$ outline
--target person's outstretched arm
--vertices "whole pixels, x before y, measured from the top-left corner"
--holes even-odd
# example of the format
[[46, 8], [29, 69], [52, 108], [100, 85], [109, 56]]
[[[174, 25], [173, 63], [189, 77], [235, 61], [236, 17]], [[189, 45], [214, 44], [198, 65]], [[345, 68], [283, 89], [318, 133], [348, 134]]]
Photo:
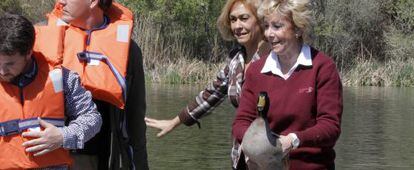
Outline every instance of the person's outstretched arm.
[[191, 101], [182, 110], [177, 116], [172, 119], [168, 120], [159, 120], [151, 118], [146, 117], [145, 119], [147, 126], [162, 130], [156, 136], [161, 137], [167, 134], [173, 130], [181, 124], [186, 124], [184, 125], [191, 126], [195, 124], [195, 123], [199, 124], [198, 120], [207, 115], [219, 105], [223, 102], [227, 94], [228, 88], [228, 74], [229, 68], [227, 64], [223, 69], [219, 71], [215, 80], [213, 81]]

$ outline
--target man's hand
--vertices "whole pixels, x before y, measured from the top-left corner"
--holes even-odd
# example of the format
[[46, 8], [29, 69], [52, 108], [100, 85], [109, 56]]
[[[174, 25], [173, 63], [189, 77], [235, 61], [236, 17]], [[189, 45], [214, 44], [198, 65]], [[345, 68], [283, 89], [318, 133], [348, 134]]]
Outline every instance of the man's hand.
[[54, 125], [42, 120], [39, 117], [39, 121], [40, 125], [45, 129], [42, 131], [31, 131], [22, 133], [22, 136], [25, 137], [34, 138], [33, 140], [27, 141], [23, 143], [23, 147], [26, 147], [26, 152], [29, 152], [34, 153], [34, 156], [38, 156], [43, 155], [61, 147], [63, 143], [63, 136], [59, 129], [55, 126]]

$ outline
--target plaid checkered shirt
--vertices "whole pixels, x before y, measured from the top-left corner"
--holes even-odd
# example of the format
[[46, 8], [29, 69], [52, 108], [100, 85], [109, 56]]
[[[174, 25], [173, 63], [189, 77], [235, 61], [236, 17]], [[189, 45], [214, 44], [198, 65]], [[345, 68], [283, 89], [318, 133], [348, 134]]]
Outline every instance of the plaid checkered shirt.
[[[215, 80], [214, 80], [202, 91], [183, 109], [179, 115], [180, 120], [184, 125], [190, 126], [196, 123], [200, 126], [200, 124], [198, 120], [207, 115], [219, 105], [225, 98], [227, 96], [234, 107], [238, 107], [239, 99], [241, 92], [241, 88], [244, 81], [245, 61], [245, 57], [246, 55], [244, 47], [239, 46], [231, 51], [229, 56], [226, 60], [226, 64], [224, 68], [219, 71]], [[261, 57], [256, 53], [251, 60], [252, 62], [257, 60]]]

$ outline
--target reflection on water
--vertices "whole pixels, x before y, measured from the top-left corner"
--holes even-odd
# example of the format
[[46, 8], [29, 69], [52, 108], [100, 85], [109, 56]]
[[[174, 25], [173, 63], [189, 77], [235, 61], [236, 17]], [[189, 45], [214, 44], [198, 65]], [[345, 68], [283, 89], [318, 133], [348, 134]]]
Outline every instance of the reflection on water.
[[364, 88], [346, 88], [344, 91], [344, 110], [342, 126], [342, 134], [336, 148], [337, 154], [337, 169], [414, 169], [414, 89], [410, 88], [380, 88], [366, 87]]
[[[220, 107], [216, 108], [214, 112], [209, 116], [201, 120], [201, 129], [198, 129], [197, 124], [191, 127], [187, 127], [183, 125], [171, 133], [161, 139], [156, 137], [157, 130], [148, 128], [147, 135], [147, 143], [150, 168], [156, 170], [167, 170], [220, 169], [230, 169], [230, 161], [231, 137], [230, 133], [232, 120], [234, 116], [235, 108], [234, 110], [226, 100]], [[185, 105], [197, 95], [202, 86], [195, 87], [189, 86], [156, 86], [152, 85], [152, 88], [148, 85], [147, 96], [147, 115], [157, 118], [171, 118], [177, 115]]]
[[[363, 88], [344, 88], [344, 112], [342, 122], [342, 134], [335, 148], [337, 152], [336, 169], [385, 169], [414, 169], [414, 88], [379, 88], [365, 87]], [[156, 137], [157, 130], [149, 128], [147, 132], [148, 152], [150, 168], [154, 170], [211, 170], [230, 169], [231, 127], [235, 110], [226, 100], [222, 105], [217, 108], [211, 115], [201, 120], [201, 130], [195, 125], [189, 128], [182, 125], [162, 139]], [[204, 87], [183, 86], [147, 85], [147, 115], [156, 118], [172, 118]]]

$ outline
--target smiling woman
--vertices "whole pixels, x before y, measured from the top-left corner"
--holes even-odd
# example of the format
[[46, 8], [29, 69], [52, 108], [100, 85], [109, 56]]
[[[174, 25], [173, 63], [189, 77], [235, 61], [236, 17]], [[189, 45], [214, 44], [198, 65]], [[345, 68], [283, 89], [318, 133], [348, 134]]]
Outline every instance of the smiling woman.
[[237, 40], [238, 43], [242, 45], [246, 48], [251, 49], [251, 47], [257, 46], [257, 45], [262, 39], [262, 34], [258, 20], [255, 14], [249, 10], [248, 5], [246, 5], [241, 2], [235, 2], [233, 6], [229, 15], [230, 25], [230, 27], [233, 33], [233, 37]]
[[333, 148], [341, 132], [340, 126], [342, 111], [342, 86], [336, 66], [331, 58], [304, 43], [303, 39], [307, 36], [307, 31], [309, 27], [311, 10], [309, 8], [310, 0], [267, 0], [261, 6], [258, 13], [264, 17], [263, 22], [266, 40], [271, 43], [272, 51], [267, 57], [263, 57], [256, 62], [252, 63], [247, 73], [238, 110], [233, 126], [233, 135], [238, 142], [243, 142], [245, 132], [256, 117], [256, 99], [260, 92], [268, 92], [270, 103], [267, 116], [270, 129], [275, 133], [280, 135], [278, 140], [281, 144], [283, 152], [289, 155], [291, 170], [302, 169], [335, 169], [335, 152]]
[[224, 100], [227, 95], [234, 107], [239, 107], [239, 99], [244, 80], [244, 75], [249, 65], [263, 56], [267, 56], [270, 51], [270, 46], [264, 40], [264, 36], [256, 12], [262, 0], [228, 0], [223, 9], [217, 21], [217, 26], [224, 40], [237, 41], [237, 47], [232, 50], [227, 59], [227, 65], [217, 73], [217, 78], [212, 83], [208, 85], [206, 89], [200, 92], [198, 96], [185, 107], [182, 110], [174, 119], [168, 120], [159, 120], [146, 118], [146, 122], [148, 126], [160, 129], [161, 131], [157, 136], [162, 136], [168, 133], [182, 123], [188, 126], [195, 124], [201, 125], [198, 120], [207, 115]]
[[199, 124], [198, 120], [209, 113], [223, 101], [227, 94], [233, 106], [237, 107], [238, 105], [242, 84], [244, 80], [244, 73], [250, 63], [257, 60], [262, 56], [266, 56], [270, 52], [270, 48], [268, 44], [264, 42], [264, 37], [262, 29], [260, 27], [259, 20], [256, 13], [257, 8], [262, 1], [260, 0], [228, 0], [223, 9], [217, 21], [217, 25], [223, 39], [230, 41], [236, 40], [238, 46], [231, 51], [227, 59], [227, 64], [218, 74], [217, 79], [212, 82], [204, 91], [200, 92], [200, 95], [186, 107], [182, 109], [181, 113], [173, 119], [169, 120], [158, 120], [149, 118], [145, 118], [148, 126], [160, 129], [161, 131], [157, 136], [162, 136], [166, 134], [182, 123], [188, 126], [198, 123]]

